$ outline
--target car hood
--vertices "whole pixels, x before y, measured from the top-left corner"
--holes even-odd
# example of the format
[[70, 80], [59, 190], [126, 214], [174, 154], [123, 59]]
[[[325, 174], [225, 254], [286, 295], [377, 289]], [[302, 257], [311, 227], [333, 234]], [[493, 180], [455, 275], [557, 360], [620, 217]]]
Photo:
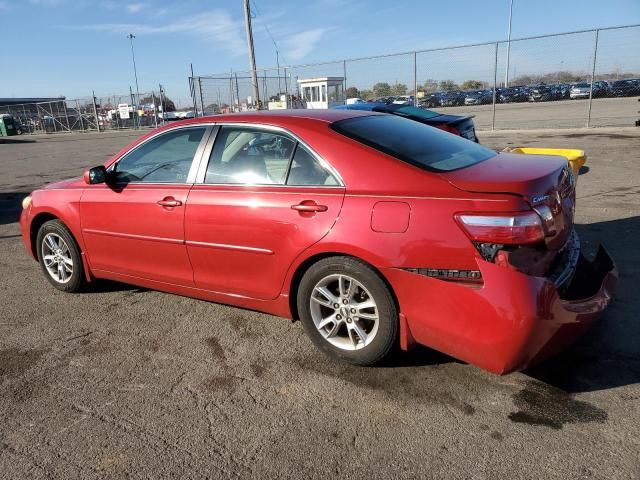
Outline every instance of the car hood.
[[534, 155], [507, 153], [499, 153], [495, 156], [472, 166], [441, 175], [454, 186], [462, 190], [473, 192], [502, 193], [508, 193], [520, 195], [530, 200], [534, 197], [546, 194], [556, 186], [563, 170], [568, 165], [565, 157], [556, 156]]
[[82, 177], [78, 177], [70, 179], [64, 180], [48, 184], [41, 189], [59, 189], [78, 188], [82, 188], [86, 185]]

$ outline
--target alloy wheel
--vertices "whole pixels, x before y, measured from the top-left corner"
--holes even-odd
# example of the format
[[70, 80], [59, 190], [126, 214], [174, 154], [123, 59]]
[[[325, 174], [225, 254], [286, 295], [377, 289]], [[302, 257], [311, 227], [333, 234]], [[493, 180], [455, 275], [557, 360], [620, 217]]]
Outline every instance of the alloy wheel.
[[310, 310], [312, 319], [316, 328], [326, 341], [338, 348], [351, 351], [363, 348], [370, 344], [378, 333], [379, 317], [376, 301], [364, 285], [349, 275], [341, 274], [332, 274], [321, 279], [314, 287], [310, 299]]

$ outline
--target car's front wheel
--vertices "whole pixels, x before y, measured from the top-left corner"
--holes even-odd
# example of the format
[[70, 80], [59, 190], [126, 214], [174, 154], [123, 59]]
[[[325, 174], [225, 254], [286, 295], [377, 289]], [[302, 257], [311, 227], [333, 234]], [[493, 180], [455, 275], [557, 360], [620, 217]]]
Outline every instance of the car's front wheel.
[[50, 220], [42, 225], [38, 233], [36, 243], [39, 263], [46, 277], [53, 286], [65, 292], [78, 292], [84, 285], [84, 277], [82, 259], [78, 245], [67, 227], [60, 220]]
[[390, 352], [396, 341], [398, 326], [398, 313], [393, 297], [388, 287], [375, 270], [368, 265], [354, 258], [341, 256], [323, 259], [311, 266], [305, 273], [301, 281], [297, 299], [298, 312], [307, 334], [319, 349], [330, 356], [358, 365], [369, 365], [379, 362]]

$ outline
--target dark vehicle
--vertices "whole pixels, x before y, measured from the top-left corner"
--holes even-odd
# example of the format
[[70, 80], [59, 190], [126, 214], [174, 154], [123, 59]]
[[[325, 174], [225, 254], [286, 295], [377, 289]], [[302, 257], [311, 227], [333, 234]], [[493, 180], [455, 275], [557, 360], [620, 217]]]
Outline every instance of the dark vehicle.
[[337, 106], [336, 109], [345, 110], [361, 110], [392, 114], [413, 120], [454, 134], [478, 143], [478, 139], [475, 133], [475, 128], [472, 116], [447, 115], [429, 110], [408, 105], [392, 104], [356, 103], [356, 104]]
[[604, 81], [595, 81], [593, 84], [593, 92], [592, 94], [594, 98], [599, 97], [597, 98], [604, 97], [608, 97], [610, 93], [610, 87], [608, 82]]
[[531, 102], [550, 101], [552, 98], [552, 93], [550, 88], [546, 86], [535, 86], [530, 88], [529, 93], [529, 101]]
[[521, 87], [512, 87], [508, 88], [502, 88], [497, 90], [496, 101], [498, 103], [511, 103], [527, 101], [528, 97], [526, 91]]
[[419, 100], [419, 106], [423, 108], [431, 108], [441, 106], [441, 94], [438, 92], [430, 94], [426, 94], [423, 98]]
[[474, 105], [491, 104], [493, 101], [493, 92], [490, 88], [489, 90], [484, 90], [468, 93], [466, 94], [465, 99], [465, 105]]
[[610, 95], [615, 97], [632, 96], [640, 95], [640, 79], [628, 79], [622, 80], [614, 81], [610, 89]]
[[441, 106], [459, 106], [464, 105], [465, 101], [465, 94], [459, 91], [451, 91], [442, 93], [441, 100]]

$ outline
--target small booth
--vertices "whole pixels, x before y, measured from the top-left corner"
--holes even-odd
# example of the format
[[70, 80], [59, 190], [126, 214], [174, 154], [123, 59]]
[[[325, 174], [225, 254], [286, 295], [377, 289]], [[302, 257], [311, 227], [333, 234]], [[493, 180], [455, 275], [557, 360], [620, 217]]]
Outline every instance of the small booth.
[[300, 95], [305, 104], [307, 109], [328, 109], [340, 105], [344, 105], [344, 77], [321, 77], [323, 78], [300, 79], [297, 81], [299, 87]]

